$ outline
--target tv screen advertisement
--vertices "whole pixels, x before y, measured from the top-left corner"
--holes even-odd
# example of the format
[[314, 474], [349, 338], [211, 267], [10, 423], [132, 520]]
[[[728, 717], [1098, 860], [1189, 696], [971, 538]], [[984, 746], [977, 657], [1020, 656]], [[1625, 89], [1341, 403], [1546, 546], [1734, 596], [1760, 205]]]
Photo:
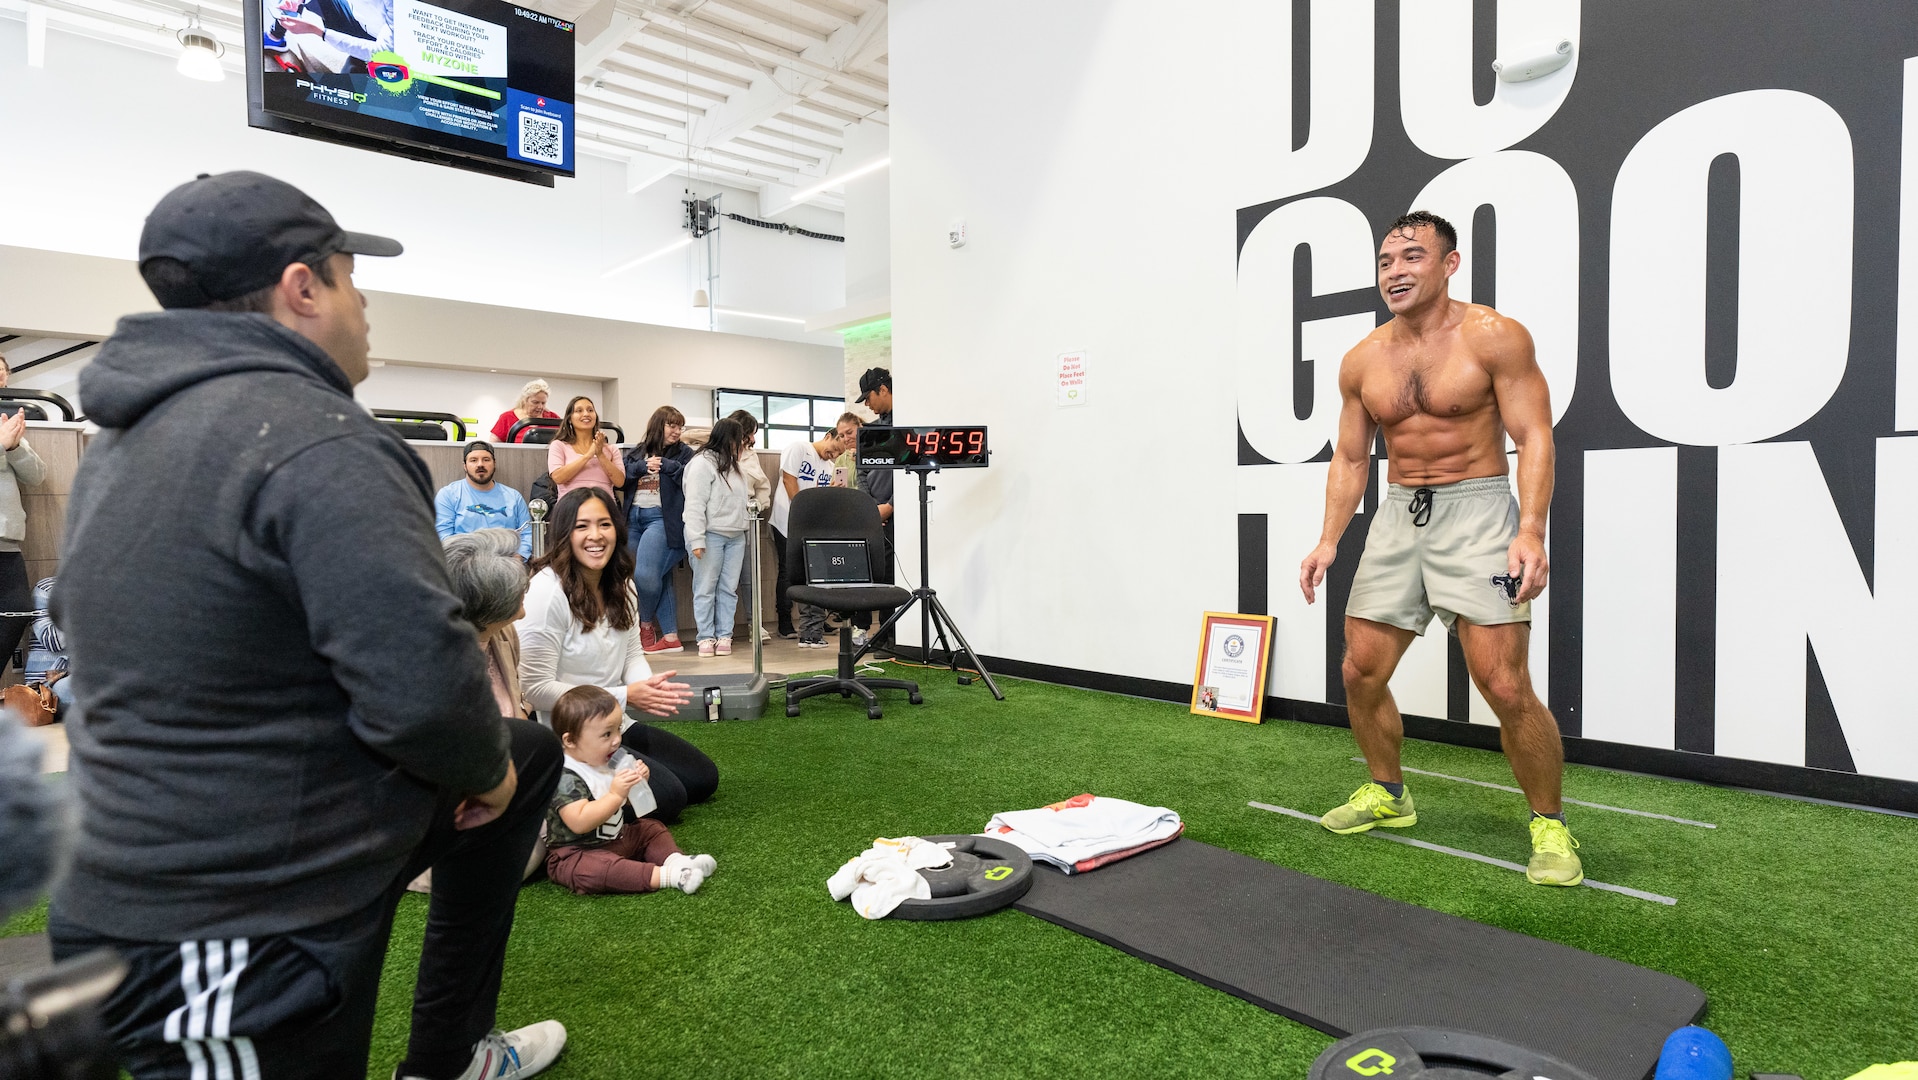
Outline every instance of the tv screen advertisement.
[[552, 176], [574, 174], [573, 86], [575, 29], [573, 22], [497, 0], [247, 0], [248, 37], [258, 45], [248, 53], [250, 121], [253, 125], [550, 185]]

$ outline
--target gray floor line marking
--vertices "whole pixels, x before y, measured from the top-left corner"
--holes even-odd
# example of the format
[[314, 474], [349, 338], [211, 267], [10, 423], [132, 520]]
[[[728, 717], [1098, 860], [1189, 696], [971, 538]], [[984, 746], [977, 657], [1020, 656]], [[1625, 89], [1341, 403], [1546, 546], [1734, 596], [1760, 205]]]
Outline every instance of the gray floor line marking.
[[[1710, 829], [1718, 828], [1714, 824], [1662, 814], [1583, 801], [1566, 797], [1563, 802], [1586, 807], [1663, 820]], [[1459, 782], [1523, 795], [1521, 788], [1409, 767], [1401, 766], [1401, 771]], [[1363, 756], [1350, 759], [1357, 763], [1365, 763]]]
[[[1523, 873], [1527, 868], [1515, 863], [1476, 853], [1397, 835], [1372, 830], [1362, 835], [1395, 842]], [[1624, 886], [1600, 882], [1587, 878], [1581, 884], [1598, 890], [1613, 892], [1674, 907], [1678, 901], [1674, 898]], [[1248, 806], [1320, 824], [1318, 816], [1288, 808], [1249, 800]]]

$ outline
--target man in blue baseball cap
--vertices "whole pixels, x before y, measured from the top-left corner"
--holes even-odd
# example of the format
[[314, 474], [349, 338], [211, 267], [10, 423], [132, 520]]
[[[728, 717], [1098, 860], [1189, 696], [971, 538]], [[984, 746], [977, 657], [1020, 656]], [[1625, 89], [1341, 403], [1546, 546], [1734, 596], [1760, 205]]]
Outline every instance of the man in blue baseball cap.
[[342, 230], [324, 208], [293, 186], [257, 173], [235, 172], [198, 178], [165, 195], [146, 220], [139, 269], [164, 311], [127, 317], [81, 377], [81, 393], [99, 426], [72, 487], [66, 550], [52, 609], [69, 642], [79, 716], [68, 724], [82, 831], [69, 876], [56, 888], [48, 923], [57, 957], [112, 947], [130, 970], [103, 1010], [125, 1065], [138, 1080], [365, 1076], [381, 970], [395, 909], [408, 881], [431, 866], [435, 883], [417, 980], [408, 1056], [394, 1075], [439, 1080], [532, 1076], [561, 1053], [566, 1032], [553, 1020], [502, 1033], [493, 1022], [519, 881], [559, 774], [560, 750], [550, 731], [499, 715], [484, 661], [449, 583], [430, 509], [432, 492], [423, 463], [352, 400], [369, 367], [365, 299], [352, 282], [355, 256], [398, 256], [397, 241]]

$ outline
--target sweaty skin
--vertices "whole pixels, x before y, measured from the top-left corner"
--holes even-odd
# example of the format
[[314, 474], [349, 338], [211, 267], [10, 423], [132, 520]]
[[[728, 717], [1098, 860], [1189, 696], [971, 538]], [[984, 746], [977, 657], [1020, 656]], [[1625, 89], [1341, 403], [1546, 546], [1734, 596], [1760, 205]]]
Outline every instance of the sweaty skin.
[[[1490, 308], [1450, 299], [1449, 280], [1460, 264], [1459, 252], [1445, 250], [1433, 226], [1396, 229], [1383, 240], [1378, 257], [1379, 287], [1393, 318], [1372, 332], [1345, 356], [1339, 372], [1342, 408], [1328, 483], [1322, 539], [1301, 564], [1300, 587], [1311, 604], [1367, 485], [1374, 434], [1384, 432], [1390, 482], [1424, 488], [1507, 474], [1503, 437], [1509, 434], [1518, 450], [1519, 529], [1508, 549], [1508, 573], [1522, 580], [1517, 602], [1528, 602], [1544, 591], [1549, 574], [1543, 539], [1555, 468], [1549, 393], [1526, 328]], [[1500, 720], [1502, 746], [1534, 812], [1553, 815], [1561, 809], [1562, 747], [1556, 722], [1532, 689], [1527, 665], [1528, 623], [1479, 626], [1460, 618], [1456, 624], [1468, 672]], [[1347, 615], [1342, 675], [1353, 732], [1375, 781], [1399, 784], [1403, 723], [1387, 683], [1414, 636], [1412, 631]]]
[[1379, 288], [1395, 317], [1372, 332], [1343, 358], [1339, 376], [1342, 406], [1320, 543], [1302, 563], [1300, 585], [1311, 603], [1366, 487], [1374, 432], [1384, 432], [1390, 482], [1408, 486], [1435, 486], [1507, 473], [1504, 438], [1509, 433], [1518, 450], [1519, 535], [1511, 544], [1510, 573], [1523, 576], [1519, 602], [1533, 600], [1547, 585], [1548, 567], [1543, 544], [1554, 466], [1549, 389], [1537, 364], [1531, 336], [1521, 324], [1487, 307], [1450, 299], [1446, 287], [1461, 258], [1455, 250], [1440, 257], [1437, 233], [1429, 226], [1389, 234], [1379, 253]]

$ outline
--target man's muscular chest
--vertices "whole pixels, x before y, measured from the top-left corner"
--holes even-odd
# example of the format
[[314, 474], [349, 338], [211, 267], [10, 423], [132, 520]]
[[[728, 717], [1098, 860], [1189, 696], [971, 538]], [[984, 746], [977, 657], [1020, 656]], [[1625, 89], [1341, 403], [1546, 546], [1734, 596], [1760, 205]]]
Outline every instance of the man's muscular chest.
[[1441, 419], [1467, 416], [1491, 405], [1493, 398], [1490, 376], [1463, 347], [1448, 349], [1382, 349], [1367, 366], [1361, 386], [1361, 398], [1368, 412], [1380, 424], [1388, 427], [1423, 414]]

